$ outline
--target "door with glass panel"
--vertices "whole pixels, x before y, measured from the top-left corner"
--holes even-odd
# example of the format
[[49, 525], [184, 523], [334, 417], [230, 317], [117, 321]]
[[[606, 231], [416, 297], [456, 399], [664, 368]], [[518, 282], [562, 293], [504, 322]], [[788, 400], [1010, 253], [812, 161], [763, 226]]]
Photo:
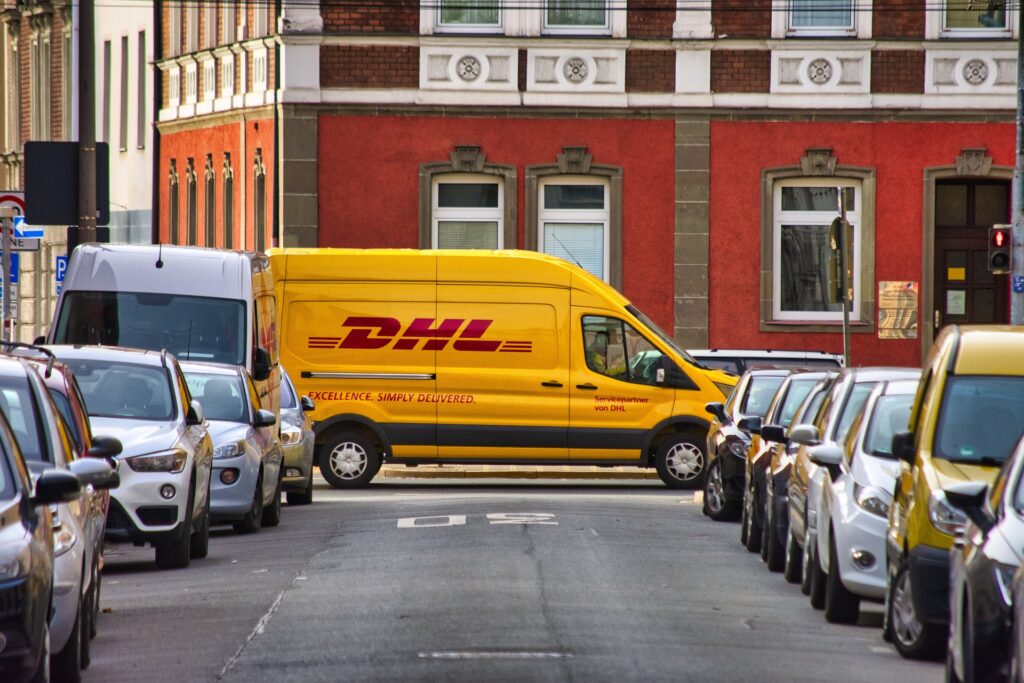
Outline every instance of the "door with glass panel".
[[957, 180], [936, 182], [935, 209], [935, 252], [933, 324], [936, 332], [945, 324], [1004, 323], [1008, 322], [1008, 275], [995, 275], [988, 270], [988, 228], [994, 224], [1007, 223], [1009, 219], [1009, 182], [994, 180], [971, 181]]

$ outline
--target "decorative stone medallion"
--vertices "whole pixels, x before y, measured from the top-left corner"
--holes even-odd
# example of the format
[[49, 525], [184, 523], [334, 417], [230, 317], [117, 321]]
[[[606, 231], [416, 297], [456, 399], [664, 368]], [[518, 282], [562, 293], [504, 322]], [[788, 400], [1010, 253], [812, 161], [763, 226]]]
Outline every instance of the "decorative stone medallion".
[[572, 57], [567, 59], [563, 67], [563, 74], [566, 79], [573, 83], [580, 83], [587, 79], [588, 71], [588, 66], [584, 59], [577, 57]]
[[966, 82], [972, 85], [980, 85], [986, 81], [988, 77], [988, 68], [985, 62], [979, 59], [972, 59], [965, 64], [963, 68], [963, 76]]
[[831, 80], [833, 71], [832, 67], [829, 61], [821, 57], [810, 62], [807, 72], [809, 80], [813, 83], [820, 85], [827, 83]]
[[457, 74], [463, 81], [470, 82], [475, 81], [481, 75], [481, 65], [478, 59], [468, 55], [463, 57], [457, 62], [456, 69]]

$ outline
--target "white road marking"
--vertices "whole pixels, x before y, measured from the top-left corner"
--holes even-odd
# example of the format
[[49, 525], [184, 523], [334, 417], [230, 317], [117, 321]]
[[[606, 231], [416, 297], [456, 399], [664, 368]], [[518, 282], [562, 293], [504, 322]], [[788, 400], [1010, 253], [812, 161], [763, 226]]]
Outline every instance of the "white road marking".
[[[397, 523], [397, 528], [424, 528], [454, 526], [464, 526], [466, 523], [466, 515], [441, 515], [439, 516], [400, 518]], [[429, 521], [431, 520], [442, 520], [440, 521]], [[428, 520], [426, 523], [421, 520]]]
[[558, 522], [550, 521], [556, 515], [548, 513], [492, 513], [486, 515], [491, 525], [512, 524], [537, 525], [558, 525]]
[[703, 504], [704, 496], [703, 491], [697, 491], [693, 493], [692, 504], [696, 504], [699, 505]]
[[268, 569], [256, 569], [258, 570], [254, 570], [251, 572], [255, 574], [258, 573], [267, 573], [268, 571]]
[[590, 529], [590, 531], [595, 537], [600, 535], [598, 533], [595, 529], [594, 529]]
[[419, 652], [418, 657], [424, 659], [462, 659], [466, 660], [483, 659], [547, 659], [570, 658], [574, 656], [570, 653], [547, 651], [523, 651], [519, 652], [497, 651], [439, 651], [437, 652]]
[[895, 654], [893, 648], [889, 646], [881, 646], [875, 645], [868, 648], [871, 652], [878, 654]]
[[255, 637], [263, 634], [267, 624], [279, 606], [286, 591], [281, 591], [267, 611], [262, 616], [250, 634], [237, 650], [234, 655], [230, 658], [217, 676], [217, 680], [223, 679], [241, 656], [244, 650]]

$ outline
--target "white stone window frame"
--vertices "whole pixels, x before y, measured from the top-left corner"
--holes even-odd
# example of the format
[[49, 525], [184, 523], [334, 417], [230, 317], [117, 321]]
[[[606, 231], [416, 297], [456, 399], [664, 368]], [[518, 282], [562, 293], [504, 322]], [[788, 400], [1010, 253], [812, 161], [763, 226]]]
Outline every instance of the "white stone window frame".
[[1005, 9], [1006, 17], [1006, 28], [945, 28], [946, 5], [943, 1], [937, 11], [926, 11], [925, 36], [926, 40], [953, 39], [976, 39], [999, 40], [1014, 39], [1018, 38], [1016, 10], [1007, 0]]
[[853, 178], [829, 177], [799, 177], [775, 180], [772, 192], [773, 219], [772, 226], [772, 317], [777, 322], [841, 322], [843, 318], [842, 310], [834, 311], [783, 311], [781, 307], [782, 247], [782, 225], [829, 225], [839, 214], [838, 206], [833, 211], [783, 211], [781, 204], [782, 188], [787, 187], [854, 187], [854, 209], [847, 211], [846, 216], [853, 229], [853, 280], [850, 284], [854, 294], [850, 310], [850, 322], [860, 322], [862, 279], [862, 263], [864, 248], [862, 212], [864, 201], [863, 181]]
[[[538, 179], [536, 200], [538, 209], [537, 234], [537, 250], [542, 253], [549, 253], [545, 241], [545, 226], [550, 223], [559, 224], [577, 224], [581, 223], [602, 225], [602, 279], [606, 282], [611, 282], [611, 186], [610, 179], [591, 175], [552, 175]], [[545, 188], [550, 185], [574, 185], [599, 186], [603, 188], [603, 209], [550, 209], [545, 206]]]
[[220, 0], [219, 7], [220, 23], [219, 32], [221, 45], [229, 44], [235, 42], [237, 33], [236, 16], [236, 4], [235, 0]]
[[172, 0], [169, 4], [168, 11], [169, 37], [169, 44], [167, 47], [168, 56], [174, 57], [182, 54], [182, 3], [176, 0]]
[[[456, 34], [506, 34], [506, 16], [515, 12], [499, 5], [498, 14], [498, 20], [496, 24], [443, 24], [440, 19], [443, 8], [444, 0], [439, 0], [435, 3], [421, 3], [421, 33]], [[426, 26], [428, 30], [424, 30], [424, 13], [426, 13]]]
[[[539, 37], [545, 35], [566, 35], [625, 38], [627, 34], [627, 23], [626, 0], [606, 0], [608, 15], [608, 26], [591, 29], [587, 27], [545, 27], [546, 5], [545, 0], [521, 0], [512, 7], [501, 7], [498, 25], [468, 25], [456, 26], [440, 24], [440, 4], [420, 3], [420, 35], [447, 34], [491, 34], [522, 37]], [[676, 36], [681, 37], [710, 37], [710, 12], [707, 12], [708, 36]], [[682, 0], [696, 2], [701, 0]], [[677, 12], [678, 17], [683, 12]]]
[[[430, 248], [435, 249], [439, 248], [439, 223], [447, 221], [474, 222], [495, 222], [497, 232], [496, 249], [506, 249], [504, 214], [505, 190], [501, 177], [490, 174], [462, 173], [434, 174], [431, 184], [431, 235]], [[497, 207], [476, 208], [468, 207], [439, 207], [439, 188], [441, 184], [488, 184], [497, 186]]]
[[[787, 38], [829, 38], [844, 37], [864, 39], [872, 38], [872, 30], [873, 0], [850, 0], [852, 13], [852, 26], [846, 28], [816, 27], [793, 27], [790, 22], [791, 0], [773, 0], [772, 7], [772, 37], [780, 39]], [[927, 16], [935, 13], [926, 11]]]
[[199, 51], [200, 39], [200, 20], [199, 7], [198, 3], [187, 3], [185, 12], [186, 18], [186, 47], [185, 52], [192, 53]]
[[547, 1], [545, 1], [541, 9], [541, 35], [598, 36], [611, 36], [613, 32], [616, 14], [625, 18], [625, 3], [618, 0], [604, 0], [605, 8], [605, 22], [601, 25], [586, 25], [582, 26], [549, 24]]

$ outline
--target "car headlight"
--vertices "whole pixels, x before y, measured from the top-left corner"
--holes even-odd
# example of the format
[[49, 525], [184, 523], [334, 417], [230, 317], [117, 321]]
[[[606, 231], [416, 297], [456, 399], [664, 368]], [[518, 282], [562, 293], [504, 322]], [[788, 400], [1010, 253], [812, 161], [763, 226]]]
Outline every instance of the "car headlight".
[[1015, 574], [1017, 570], [1017, 566], [1007, 565], [996, 562], [994, 566], [995, 582], [999, 589], [1000, 593], [1005, 605], [1012, 605], [1012, 587]]
[[722, 393], [726, 400], [731, 394], [733, 390], [735, 385], [717, 382], [712, 382]]
[[967, 520], [964, 514], [950, 505], [945, 497], [944, 492], [939, 490], [932, 493], [928, 503], [929, 517], [932, 524], [937, 530], [950, 536], [958, 536], [963, 530]]
[[56, 506], [51, 506], [53, 546], [53, 551], [54, 557], [59, 557], [68, 551], [74, 546], [78, 539], [77, 535], [71, 527], [63, 523], [60, 517], [59, 512]]
[[245, 441], [240, 441], [221, 445], [214, 448], [213, 455], [213, 459], [221, 459], [235, 457], [244, 454], [246, 448]]
[[125, 458], [126, 463], [134, 472], [162, 472], [179, 473], [184, 469], [187, 459], [187, 453], [179, 449]]
[[15, 557], [8, 560], [0, 560], [0, 580], [6, 580], [18, 578], [29, 574], [31, 567], [31, 555], [30, 546], [25, 544]]
[[856, 502], [859, 507], [869, 513], [884, 518], [888, 518], [890, 506], [889, 496], [883, 490], [873, 487], [863, 486], [855, 482], [854, 484], [853, 491]]
[[281, 440], [283, 445], [291, 445], [301, 442], [303, 438], [303, 434], [302, 430], [290, 425], [283, 425], [281, 432]]
[[747, 445], [740, 441], [731, 441], [728, 446], [728, 450], [735, 456], [739, 458], [745, 458], [747, 451]]

